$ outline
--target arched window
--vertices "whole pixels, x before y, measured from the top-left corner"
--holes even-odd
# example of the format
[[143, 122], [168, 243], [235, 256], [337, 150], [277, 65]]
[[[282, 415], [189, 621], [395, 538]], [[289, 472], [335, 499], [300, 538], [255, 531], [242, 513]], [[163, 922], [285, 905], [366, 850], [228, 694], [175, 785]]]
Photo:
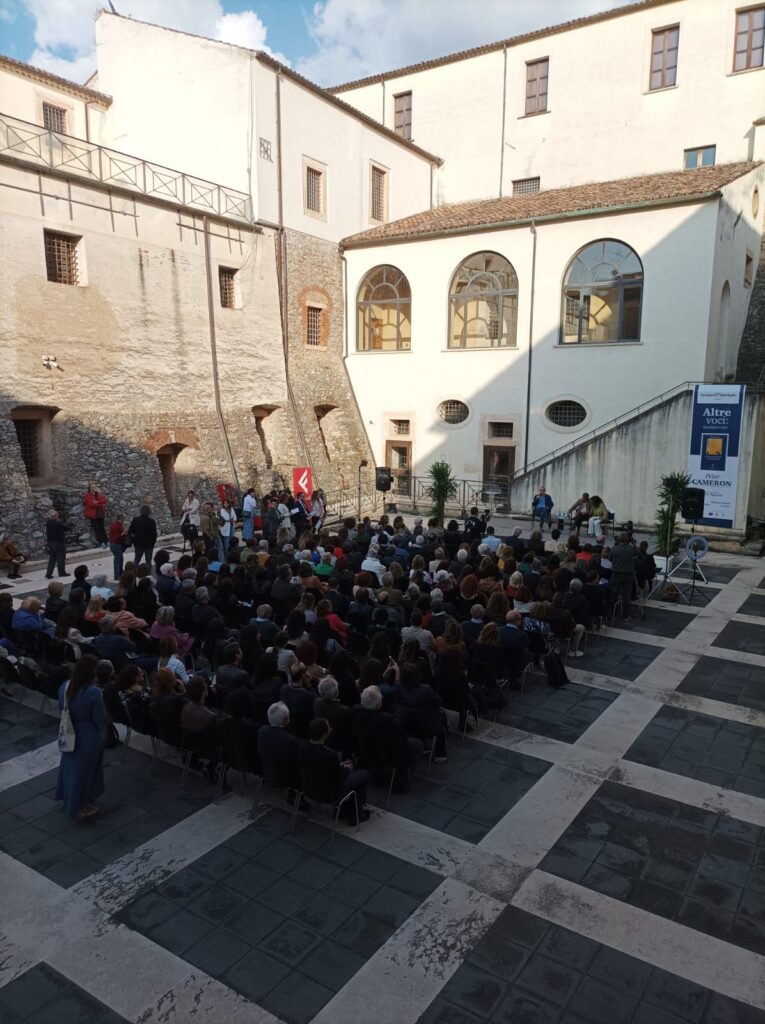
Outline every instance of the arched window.
[[603, 239], [588, 244], [573, 257], [565, 273], [562, 303], [562, 343], [597, 343], [639, 340], [643, 278], [643, 266], [637, 254], [623, 242], [611, 239]]
[[448, 348], [486, 348], [516, 346], [517, 322], [518, 280], [512, 264], [502, 256], [493, 252], [480, 252], [469, 257], [458, 267], [452, 279], [450, 290], [450, 318]]
[[408, 280], [396, 267], [389, 265], [380, 265], [369, 271], [361, 282], [357, 298], [357, 351], [386, 351], [409, 350], [411, 346], [411, 292]]

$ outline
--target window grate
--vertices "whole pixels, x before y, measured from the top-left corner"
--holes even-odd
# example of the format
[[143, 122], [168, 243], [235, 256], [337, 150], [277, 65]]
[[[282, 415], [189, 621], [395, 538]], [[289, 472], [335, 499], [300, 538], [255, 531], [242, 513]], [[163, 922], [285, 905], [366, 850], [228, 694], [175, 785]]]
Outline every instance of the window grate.
[[386, 181], [387, 175], [385, 171], [378, 167], [372, 166], [371, 171], [371, 219], [378, 221], [385, 221], [386, 199]]
[[14, 423], [21, 456], [25, 466], [28, 477], [37, 477], [41, 476], [40, 463], [40, 420], [15, 419]]
[[763, 67], [765, 55], [765, 5], [737, 12], [735, 48], [733, 72]]
[[522, 195], [535, 194], [540, 191], [540, 177], [538, 177], [514, 180], [512, 183], [512, 192], [513, 196]]
[[44, 241], [47, 275], [49, 281], [70, 285], [77, 285], [79, 281], [79, 274], [77, 254], [77, 244], [79, 239], [73, 236], [53, 232], [44, 231]]
[[307, 308], [306, 329], [306, 345], [314, 347], [318, 347], [322, 345], [322, 317], [323, 311], [321, 307], [309, 306]]
[[395, 435], [399, 436], [410, 435], [410, 428], [411, 424], [409, 419], [391, 419], [392, 431]]
[[585, 409], [580, 403], [570, 400], [564, 400], [551, 404], [546, 411], [546, 415], [549, 420], [556, 425], [562, 427], [573, 427], [582, 423], [586, 418], [587, 414]]
[[439, 404], [437, 412], [440, 418], [445, 422], [451, 424], [458, 424], [463, 422], [469, 417], [469, 410], [467, 405], [461, 401], [457, 400], [445, 400]]
[[51, 104], [43, 103], [43, 123], [45, 128], [50, 131], [66, 134], [67, 126], [67, 112], [65, 108], [61, 108]]
[[412, 91], [400, 94], [394, 96], [394, 130], [396, 134], [405, 139], [411, 140], [412, 136]]
[[654, 90], [675, 86], [676, 82], [679, 40], [679, 25], [654, 31], [652, 35], [652, 46], [649, 89]]
[[323, 175], [321, 171], [311, 167], [306, 167], [306, 207], [309, 211], [321, 214], [323, 211]]
[[219, 267], [219, 281], [221, 306], [225, 308], [235, 308], [235, 280], [236, 272], [234, 269]]
[[499, 422], [493, 421], [489, 424], [491, 438], [511, 438], [514, 436], [513, 432], [514, 424], [510, 422]]
[[525, 113], [529, 115], [547, 111], [549, 66], [549, 58], [527, 63], [526, 100]]

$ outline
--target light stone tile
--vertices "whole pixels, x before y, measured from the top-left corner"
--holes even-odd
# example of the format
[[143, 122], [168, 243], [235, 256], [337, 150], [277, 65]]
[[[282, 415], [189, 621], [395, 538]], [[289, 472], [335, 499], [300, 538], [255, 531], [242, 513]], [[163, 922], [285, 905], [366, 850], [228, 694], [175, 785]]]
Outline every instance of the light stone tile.
[[367, 962], [350, 981], [314, 1018], [313, 1024], [358, 1024], [369, 1019], [372, 1006], [374, 1024], [414, 1024], [458, 968], [469, 951], [488, 929], [504, 908], [504, 904], [454, 879], [446, 879], [377, 952]]
[[413, 864], [447, 876], [454, 876], [474, 847], [468, 842], [393, 813], [369, 808], [372, 812], [370, 819], [357, 829], [341, 822], [337, 831], [367, 845]]
[[649, 913], [537, 869], [532, 873], [512, 900], [513, 905], [646, 962], [737, 1000], [765, 1010], [765, 958], [685, 926]]
[[181, 1024], [186, 1021], [192, 1024], [261, 1024], [281, 1024], [280, 1019], [202, 972], [193, 972], [173, 988], [166, 992], [153, 1004], [140, 1013], [136, 1019], [136, 1024]]
[[58, 767], [60, 754], [56, 740], [0, 764], [0, 792], [11, 788]]
[[725, 702], [692, 694], [675, 692], [668, 695], [666, 703], [676, 707], [733, 721], [765, 728], [765, 711]]

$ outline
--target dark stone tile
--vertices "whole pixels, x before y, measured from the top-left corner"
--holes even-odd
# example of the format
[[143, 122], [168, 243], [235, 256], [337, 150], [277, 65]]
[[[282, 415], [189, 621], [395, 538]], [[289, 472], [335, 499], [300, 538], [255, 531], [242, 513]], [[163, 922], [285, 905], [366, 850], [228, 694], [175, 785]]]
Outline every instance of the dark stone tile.
[[595, 864], [588, 871], [582, 880], [582, 884], [603, 894], [618, 899], [627, 899], [635, 883], [634, 879], [629, 876]]
[[307, 1024], [332, 997], [334, 993], [331, 989], [296, 971], [294, 971], [267, 993], [261, 1001], [264, 1008], [289, 1024]]
[[391, 856], [380, 851], [365, 847], [361, 855], [353, 864], [354, 871], [382, 883], [391, 878], [401, 868], [401, 861], [397, 858]]
[[628, 898], [629, 904], [673, 920], [679, 911], [683, 901], [683, 894], [674, 891], [664, 886], [658, 885], [640, 878], [634, 884]]
[[291, 966], [295, 966], [321, 942], [321, 936], [297, 921], [287, 920], [259, 942], [259, 947], [270, 955]]
[[246, 862], [246, 858], [241, 854], [220, 845], [194, 862], [194, 868], [199, 872], [215, 881], [223, 881], [239, 867]]
[[187, 867], [160, 884], [154, 891], [159, 895], [183, 904], [198, 897], [213, 885], [209, 878], [199, 873], [192, 867]]
[[300, 973], [335, 991], [339, 991], [366, 962], [364, 958], [354, 953], [347, 948], [329, 940], [325, 940], [300, 963]]
[[252, 949], [250, 943], [226, 930], [218, 929], [209, 933], [185, 951], [184, 958], [213, 977], [219, 978]]
[[431, 894], [442, 881], [441, 876], [433, 872], [415, 865], [405, 864], [388, 880], [388, 885], [412, 896], [418, 897], [422, 900]]
[[590, 976], [607, 985], [632, 997], [640, 998], [652, 972], [652, 966], [635, 958], [605, 946], [601, 946], [588, 970]]
[[530, 951], [522, 946], [517, 944], [500, 934], [492, 927], [484, 937], [468, 954], [467, 961], [495, 975], [508, 981], [514, 980], [530, 956]]
[[507, 984], [495, 975], [487, 973], [470, 963], [462, 963], [445, 987], [443, 994], [446, 998], [484, 1018], [488, 1018], [507, 991]]
[[566, 1006], [581, 980], [581, 973], [562, 964], [543, 956], [537, 951], [526, 964], [517, 978], [517, 984], [533, 992], [544, 993], [545, 998], [561, 1007]]
[[93, 1024], [100, 1016], [105, 1007], [86, 992], [76, 986], [72, 986], [61, 996], [34, 1014], [35, 1024]]
[[260, 852], [275, 841], [273, 834], [253, 824], [242, 830], [229, 838], [222, 845], [248, 858], [257, 856]]
[[330, 885], [343, 870], [340, 866], [318, 856], [308, 855], [287, 873], [289, 877], [313, 889], [318, 890]]
[[178, 911], [178, 905], [154, 892], [150, 892], [140, 896], [115, 916], [117, 920], [140, 932], [145, 934], [161, 922]]
[[361, 910], [355, 912], [340, 925], [332, 934], [331, 939], [361, 956], [368, 958], [382, 945], [386, 942], [395, 929], [392, 928], [371, 915]]
[[704, 1024], [762, 1024], [765, 1019], [765, 1012], [761, 1010], [713, 992], [708, 1005]]
[[622, 990], [612, 988], [593, 977], [585, 977], [570, 1003], [569, 1008], [573, 1013], [582, 1015], [589, 1024], [629, 1024], [637, 1006], [637, 1000], [630, 994]]
[[710, 994], [709, 990], [665, 971], [656, 968], [653, 973], [644, 994], [644, 1002], [657, 1006], [690, 1022], [701, 1022]]
[[540, 867], [544, 870], [575, 882], [581, 882], [591, 868], [592, 863], [567, 852], [554, 848], [541, 862]]
[[547, 930], [548, 924], [538, 917], [530, 913], [514, 907], [507, 907], [500, 914], [490, 929], [490, 934], [501, 936], [530, 950], [534, 949]]
[[727, 939], [733, 922], [733, 914], [715, 907], [711, 904], [690, 899], [685, 899], [676, 918], [678, 922], [718, 938]]
[[0, 989], [0, 1007], [9, 1014], [14, 1013], [20, 1018], [32, 1017], [46, 1005], [61, 998], [70, 986], [70, 982], [60, 974], [43, 962], [28, 970]]
[[375, 892], [362, 908], [366, 912], [376, 917], [392, 929], [398, 928], [420, 904], [420, 900], [387, 886], [383, 886]]
[[78, 851], [72, 851], [67, 857], [45, 870], [46, 877], [65, 888], [70, 887], [89, 875], [104, 868], [103, 862]]
[[259, 949], [255, 949], [238, 961], [222, 978], [223, 982], [253, 1001], [261, 1003], [266, 994], [289, 975], [290, 969], [284, 964], [269, 956]]
[[551, 926], [538, 948], [538, 952], [562, 964], [582, 973], [586, 973], [588, 968], [599, 948], [598, 943], [564, 928]]
[[152, 928], [148, 934], [151, 939], [172, 952], [181, 955], [191, 946], [210, 934], [213, 929], [209, 921], [185, 909], [181, 909]]
[[214, 924], [221, 924], [245, 906], [248, 901], [247, 897], [233, 889], [221, 884], [214, 884], [200, 895], [189, 902], [193, 911]]
[[257, 944], [284, 921], [283, 916], [253, 900], [226, 922], [225, 930], [230, 931], [239, 938], [253, 945]]
[[526, 990], [514, 987], [495, 1012], [492, 1020], [498, 1024], [560, 1024], [563, 1015], [560, 1007]]
[[321, 935], [328, 935], [353, 913], [353, 908], [337, 900], [333, 893], [331, 897], [319, 892], [313, 899], [294, 915], [294, 919]]
[[742, 893], [741, 889], [718, 880], [706, 878], [702, 875], [698, 875], [688, 890], [689, 897], [708, 903], [717, 908], [735, 913], [738, 908]]
[[331, 889], [331, 897], [351, 907], [357, 908], [362, 906], [380, 886], [380, 882], [373, 878], [358, 873], [352, 869], [346, 869], [334, 882]]
[[293, 915], [313, 898], [315, 891], [283, 875], [271, 885], [260, 892], [257, 898], [260, 903], [286, 916]]
[[425, 1013], [419, 1020], [417, 1024], [481, 1024], [481, 1018], [460, 1007], [441, 998], [437, 998], [431, 1005]]

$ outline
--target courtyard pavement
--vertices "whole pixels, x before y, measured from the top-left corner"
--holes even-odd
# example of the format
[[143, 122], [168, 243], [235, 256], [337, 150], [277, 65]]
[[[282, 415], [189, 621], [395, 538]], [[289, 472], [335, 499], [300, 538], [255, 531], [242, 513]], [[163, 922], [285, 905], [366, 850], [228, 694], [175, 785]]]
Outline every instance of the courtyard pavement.
[[[193, 774], [182, 791], [179, 766], [168, 753], [149, 778], [150, 754], [139, 741], [107, 751], [103, 815], [82, 826], [65, 817], [53, 798], [57, 764], [55, 709], [33, 694], [0, 698], [0, 1019], [5, 1024], [155, 1024], [481, 1024], [752, 1024], [765, 1022], [765, 580], [760, 562], [715, 554], [706, 559], [708, 604], [671, 605], [651, 600], [645, 614], [588, 640], [586, 655], [569, 663], [570, 685], [554, 692], [537, 673], [495, 721], [482, 721], [476, 736], [451, 736], [447, 763], [420, 768], [410, 792], [392, 795], [371, 791], [372, 818], [333, 837], [325, 816], [301, 817], [290, 835], [286, 806], [267, 790], [254, 805], [255, 787], [239, 787], [215, 805], [212, 787]], [[14, 597], [45, 589], [40, 569], [13, 587]], [[109, 562], [99, 556], [88, 561], [92, 572]]]

